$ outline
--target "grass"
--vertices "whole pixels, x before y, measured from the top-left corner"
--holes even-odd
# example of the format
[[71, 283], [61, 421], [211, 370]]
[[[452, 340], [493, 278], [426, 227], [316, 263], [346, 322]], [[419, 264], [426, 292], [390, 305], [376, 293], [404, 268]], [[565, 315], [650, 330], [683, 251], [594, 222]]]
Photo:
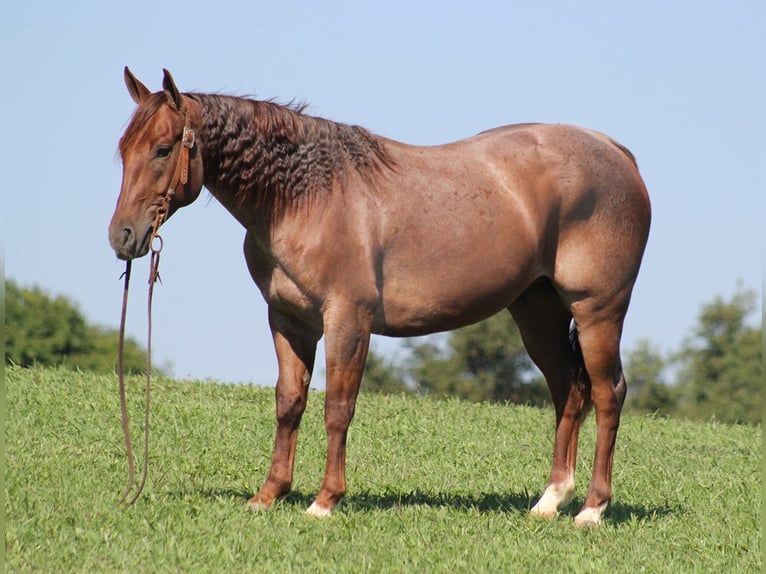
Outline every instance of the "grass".
[[[312, 393], [302, 427], [293, 493], [268, 512], [253, 513], [244, 506], [268, 471], [274, 428], [273, 389], [160, 379], [154, 385], [150, 476], [146, 490], [135, 506], [123, 511], [114, 505], [127, 479], [115, 378], [60, 370], [6, 368], [6, 567], [9, 572], [482, 572], [761, 572], [761, 427], [694, 423], [624, 415], [615, 462], [615, 500], [600, 529], [576, 529], [571, 521], [583, 499], [590, 471], [596, 429], [591, 416], [582, 432], [577, 476], [579, 497], [553, 522], [531, 518], [526, 513], [546, 484], [552, 446], [553, 412], [530, 408], [376, 395], [362, 395], [350, 433], [348, 458], [349, 496], [329, 520], [317, 520], [303, 514], [322, 480], [325, 451], [321, 393]], [[142, 381], [129, 381], [134, 434], [140, 436]]]

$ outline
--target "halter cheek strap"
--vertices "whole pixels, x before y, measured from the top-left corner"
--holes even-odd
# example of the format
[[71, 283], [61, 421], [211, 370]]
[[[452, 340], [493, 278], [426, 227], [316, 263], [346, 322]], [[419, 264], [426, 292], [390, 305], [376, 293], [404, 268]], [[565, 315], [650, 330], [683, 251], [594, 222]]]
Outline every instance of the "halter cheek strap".
[[182, 145], [179, 160], [168, 188], [156, 213], [152, 228], [152, 234], [150, 244], [157, 235], [159, 228], [162, 224], [167, 219], [170, 203], [179, 185], [182, 187], [188, 183], [190, 162], [190, 151], [195, 145], [195, 133], [190, 124], [190, 119], [186, 109], [182, 111], [184, 118], [184, 125], [181, 138]]

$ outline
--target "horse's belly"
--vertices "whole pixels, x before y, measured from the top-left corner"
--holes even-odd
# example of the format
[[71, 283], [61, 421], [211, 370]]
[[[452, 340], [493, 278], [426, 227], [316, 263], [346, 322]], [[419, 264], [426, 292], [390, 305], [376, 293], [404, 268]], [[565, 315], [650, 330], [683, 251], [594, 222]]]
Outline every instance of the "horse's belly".
[[465, 267], [446, 265], [407, 273], [384, 280], [381, 292], [381, 303], [373, 324], [373, 332], [390, 336], [413, 336], [454, 329], [482, 320], [509, 306], [526, 288], [532, 279], [531, 265], [512, 266], [499, 264], [483, 267], [474, 265]]
[[380, 305], [373, 326], [375, 332], [395, 336], [408, 336], [453, 329], [484, 319], [509, 306], [540, 273], [543, 267], [539, 230], [515, 200], [498, 194], [488, 195], [467, 202], [456, 196], [437, 214], [410, 221], [401, 232], [384, 244], [379, 280]]

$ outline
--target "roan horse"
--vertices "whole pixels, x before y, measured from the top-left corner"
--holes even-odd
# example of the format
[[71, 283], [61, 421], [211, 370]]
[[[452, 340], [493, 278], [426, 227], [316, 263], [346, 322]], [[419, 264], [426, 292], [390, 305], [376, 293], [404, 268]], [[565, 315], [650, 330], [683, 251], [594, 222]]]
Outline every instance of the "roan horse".
[[[109, 240], [119, 259], [128, 260], [147, 255], [154, 218], [168, 196], [168, 216], [196, 199], [204, 185], [245, 228], [244, 253], [250, 273], [266, 301], [279, 368], [276, 390], [277, 427], [271, 467], [264, 484], [247, 504], [256, 509], [266, 508], [291, 489], [297, 433], [305, 409], [318, 339], [325, 336], [327, 461], [323, 484], [307, 513], [328, 516], [346, 493], [345, 463], [347, 430], [353, 416], [371, 333], [406, 337], [462, 327], [507, 308], [520, 329], [526, 349], [547, 379], [556, 413], [555, 443], [549, 485], [530, 513], [552, 518], [573, 495], [578, 434], [587, 406], [596, 406], [597, 438], [592, 476], [583, 508], [574, 519], [576, 524], [597, 525], [612, 496], [611, 478], [616, 436], [627, 388], [618, 352], [623, 324], [649, 232], [650, 202], [634, 158], [627, 149], [601, 133], [565, 125], [525, 124], [493, 129], [461, 141], [434, 147], [415, 147], [374, 135], [364, 129], [309, 116], [299, 108], [243, 98], [180, 92], [165, 69], [162, 92], [151, 92], [125, 68], [125, 83], [138, 107], [119, 144], [123, 165], [121, 192], [109, 228]], [[186, 176], [170, 198], [169, 182], [180, 169]]]

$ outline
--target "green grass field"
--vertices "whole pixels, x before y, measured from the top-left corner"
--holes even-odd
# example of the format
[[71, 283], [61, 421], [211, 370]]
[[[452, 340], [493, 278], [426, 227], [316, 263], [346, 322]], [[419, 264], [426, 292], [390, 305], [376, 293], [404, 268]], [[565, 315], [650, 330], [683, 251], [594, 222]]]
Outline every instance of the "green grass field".
[[[58, 370], [6, 368], [6, 566], [8, 572], [749, 572], [761, 572], [761, 427], [693, 423], [624, 415], [617, 448], [614, 478], [615, 501], [599, 529], [575, 529], [571, 520], [582, 502], [590, 472], [595, 431], [592, 415], [583, 429], [577, 475], [578, 496], [556, 521], [535, 520], [526, 514], [546, 484], [552, 446], [553, 415], [551, 410], [391, 396], [362, 395], [348, 441], [349, 496], [330, 519], [318, 520], [303, 514], [322, 480], [325, 451], [321, 393], [312, 393], [302, 427], [293, 493], [267, 512], [253, 513], [244, 505], [268, 472], [274, 429], [273, 389], [160, 380], [154, 384], [150, 476], [143, 497], [127, 511], [114, 506], [127, 479], [116, 378]], [[134, 432], [140, 442], [142, 380], [129, 381]]]

